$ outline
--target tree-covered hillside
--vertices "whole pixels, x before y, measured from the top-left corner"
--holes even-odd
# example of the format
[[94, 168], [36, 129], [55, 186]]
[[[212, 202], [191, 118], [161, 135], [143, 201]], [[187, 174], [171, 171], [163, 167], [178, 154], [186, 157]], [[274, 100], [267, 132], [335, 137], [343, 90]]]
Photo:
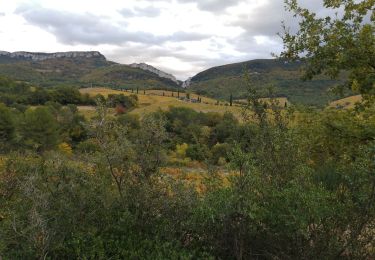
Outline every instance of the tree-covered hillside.
[[114, 65], [98, 68], [93, 70], [89, 73], [83, 76], [81, 80], [84, 84], [93, 83], [96, 85], [110, 86], [116, 88], [128, 88], [151, 89], [159, 88], [166, 89], [175, 89], [178, 87], [176, 83], [169, 79], [160, 77], [157, 74], [137, 68], [135, 68], [125, 65], [114, 64]]
[[199, 93], [214, 97], [228, 100], [231, 94], [237, 99], [243, 99], [246, 95], [246, 85], [245, 74], [248, 73], [251, 80], [258, 89], [263, 89], [265, 96], [267, 93], [267, 89], [272, 86], [275, 95], [281, 97], [286, 97], [293, 103], [297, 103], [309, 105], [324, 105], [336, 97], [328, 93], [329, 89], [341, 83], [341, 81], [331, 79], [322, 76], [310, 81], [304, 81], [301, 79], [302, 75], [301, 69], [305, 65], [301, 62], [289, 62], [282, 60], [264, 59], [262, 60], [255, 60], [239, 63], [226, 65], [212, 68], [202, 72], [193, 77], [189, 88]]
[[[161, 77], [154, 73], [141, 69], [115, 63], [107, 60], [103, 55], [93, 56], [81, 56], [67, 57], [53, 56], [46, 59], [38, 59], [38, 55], [54, 55], [52, 54], [35, 54], [37, 58], [33, 59], [26, 57], [18, 56], [14, 57], [9, 55], [0, 55], [0, 76], [10, 77], [14, 79], [28, 82], [42, 86], [74, 85], [79, 87], [95, 85], [117, 87], [127, 87], [143, 89], [144, 88], [179, 88], [178, 84], [168, 79]], [[30, 55], [35, 55], [32, 53], [26, 53]]]

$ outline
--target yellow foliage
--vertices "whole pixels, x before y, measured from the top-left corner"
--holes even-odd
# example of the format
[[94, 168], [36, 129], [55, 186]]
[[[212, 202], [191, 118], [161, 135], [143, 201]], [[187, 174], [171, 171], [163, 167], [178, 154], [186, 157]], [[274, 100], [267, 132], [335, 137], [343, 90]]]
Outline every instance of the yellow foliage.
[[226, 165], [226, 159], [222, 157], [221, 156], [218, 160], [218, 165], [222, 166]]
[[64, 142], [58, 145], [58, 150], [63, 153], [67, 155], [72, 155], [73, 152], [71, 147], [68, 143]]
[[179, 158], [184, 159], [186, 156], [186, 152], [188, 148], [188, 144], [184, 143], [180, 145], [178, 143], [176, 146], [176, 156]]

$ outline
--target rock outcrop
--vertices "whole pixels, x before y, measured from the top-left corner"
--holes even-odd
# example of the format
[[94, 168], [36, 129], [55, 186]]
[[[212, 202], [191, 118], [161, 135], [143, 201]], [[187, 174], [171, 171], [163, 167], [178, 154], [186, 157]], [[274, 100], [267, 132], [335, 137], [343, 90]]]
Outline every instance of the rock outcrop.
[[138, 63], [140, 64], [134, 63], [129, 65], [130, 67], [137, 68], [154, 73], [158, 75], [159, 77], [166, 78], [171, 80], [177, 84], [179, 84], [179, 83], [176, 78], [172, 75], [170, 74], [157, 69], [150, 65], [143, 63]]
[[182, 86], [181, 84], [182, 88], [188, 88], [191, 84], [192, 77], [188, 78], [186, 81], [182, 82]]
[[44, 53], [22, 52], [12, 52], [0, 51], [0, 57], [2, 56], [6, 56], [10, 58], [17, 59], [22, 59], [36, 61], [41, 61], [50, 59], [63, 58], [100, 58], [105, 60], [106, 59], [101, 53], [96, 51], [84, 52], [66, 52], [48, 53]]

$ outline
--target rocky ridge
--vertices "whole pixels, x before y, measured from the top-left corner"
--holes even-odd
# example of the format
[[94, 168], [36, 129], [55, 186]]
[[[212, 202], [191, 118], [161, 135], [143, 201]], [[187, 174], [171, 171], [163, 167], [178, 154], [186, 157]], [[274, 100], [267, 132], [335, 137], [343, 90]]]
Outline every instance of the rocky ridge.
[[0, 51], [0, 56], [6, 56], [10, 58], [19, 59], [23, 59], [35, 61], [42, 61], [50, 59], [63, 58], [100, 58], [105, 59], [105, 58], [101, 53], [96, 51], [82, 52], [66, 52], [48, 53], [44, 53], [22, 52], [24, 51], [18, 52], [12, 52]]
[[178, 80], [172, 75], [168, 73], [167, 73], [155, 68], [152, 66], [145, 63], [134, 63], [129, 65], [130, 67], [137, 68], [151, 72], [156, 74], [160, 77], [169, 79], [176, 83], [177, 84], [179, 84]]

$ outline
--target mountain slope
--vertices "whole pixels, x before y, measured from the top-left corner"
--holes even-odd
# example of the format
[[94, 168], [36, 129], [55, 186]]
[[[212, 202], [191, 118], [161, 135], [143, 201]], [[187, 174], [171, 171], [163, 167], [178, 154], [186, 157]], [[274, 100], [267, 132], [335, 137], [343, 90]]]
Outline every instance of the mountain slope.
[[113, 65], [104, 67], [93, 70], [89, 73], [83, 76], [80, 80], [84, 83], [94, 83], [97, 85], [109, 86], [113, 87], [126, 88], [130, 88], [149, 89], [158, 88], [173, 89], [178, 87], [178, 83], [171, 80], [167, 78], [158, 76], [157, 74], [138, 68], [133, 67], [126, 65], [115, 64]]
[[327, 91], [341, 82], [324, 77], [317, 78], [311, 81], [301, 81], [302, 74], [301, 70], [303, 65], [301, 62], [287, 62], [279, 60], [267, 59], [261, 59], [259, 60], [254, 60], [211, 68], [198, 74], [192, 78], [189, 87], [193, 91], [216, 98], [229, 99], [231, 94], [237, 99], [241, 99], [246, 97], [246, 84], [244, 75], [246, 70], [250, 75], [251, 81], [265, 96], [268, 88], [272, 85], [275, 96], [286, 97], [293, 103], [297, 103], [321, 106], [336, 98]]
[[160, 75], [154, 72], [140, 68], [131, 68], [130, 66], [122, 65], [106, 60], [104, 56], [98, 52], [74, 52], [42, 53], [20, 52], [11, 53], [0, 51], [0, 76], [5, 76], [43, 86], [67, 85], [82, 86], [99, 85], [115, 87], [122, 87], [127, 86], [135, 88], [179, 88], [179, 83]]

